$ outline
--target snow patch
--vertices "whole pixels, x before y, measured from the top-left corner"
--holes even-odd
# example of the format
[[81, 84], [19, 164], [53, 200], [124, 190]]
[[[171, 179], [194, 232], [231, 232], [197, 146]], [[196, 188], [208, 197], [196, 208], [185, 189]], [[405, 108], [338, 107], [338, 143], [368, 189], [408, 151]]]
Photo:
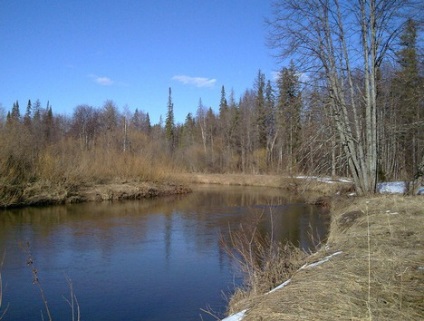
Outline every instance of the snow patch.
[[377, 192], [383, 194], [403, 194], [407, 193], [408, 188], [408, 184], [404, 181], [398, 181], [396, 182], [386, 182], [378, 183], [377, 186]]
[[245, 314], [247, 311], [247, 309], [239, 312], [223, 319], [220, 321], [240, 321], [244, 318]]
[[267, 293], [265, 294], [269, 294], [274, 292], [278, 290], [283, 288], [291, 282], [291, 279], [289, 279], [280, 285], [271, 290]]
[[318, 266], [330, 260], [330, 258], [331, 258], [342, 253], [343, 253], [343, 251], [339, 251], [330, 255], [319, 261], [314, 263], [308, 264], [303, 265], [299, 270], [306, 269], [306, 268], [310, 268]]
[[339, 182], [344, 183], [352, 183], [352, 180], [351, 180], [347, 178], [338, 178], [334, 179], [330, 177], [309, 176], [300, 175], [299, 176], [295, 176], [296, 179], [314, 180], [318, 181], [332, 184], [333, 183]]
[[[312, 268], [324, 263], [328, 261], [333, 257], [342, 253], [343, 253], [343, 251], [339, 251], [327, 256], [323, 259], [317, 262], [309, 264], [306, 264], [299, 269], [298, 271], [299, 271], [306, 268]], [[242, 321], [245, 315], [248, 310], [246, 309], [225, 318], [220, 321]], [[266, 293], [266, 295], [267, 295], [285, 287], [286, 286], [291, 282], [291, 279], [288, 279], [288, 280]]]

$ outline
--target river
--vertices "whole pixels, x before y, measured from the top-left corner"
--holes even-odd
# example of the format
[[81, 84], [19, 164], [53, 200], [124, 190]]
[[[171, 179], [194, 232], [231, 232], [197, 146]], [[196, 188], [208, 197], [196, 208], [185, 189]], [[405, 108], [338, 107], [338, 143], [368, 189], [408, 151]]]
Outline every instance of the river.
[[263, 234], [271, 231], [282, 240], [289, 240], [304, 249], [313, 248], [313, 243], [325, 238], [329, 220], [328, 214], [279, 189], [247, 187], [196, 186], [192, 194], [137, 201], [90, 203], [6, 210], [0, 211], [0, 255], [4, 254], [2, 271], [3, 290], [2, 311], [9, 306], [3, 320], [43, 320], [48, 320], [40, 289], [45, 297], [53, 320], [72, 320], [70, 283], [80, 307], [82, 321], [113, 320], [139, 321], [170, 320], [216, 320], [201, 309], [208, 310], [222, 317], [227, 303], [226, 298], [242, 281], [233, 264], [220, 245], [220, 237], [261, 216], [264, 220], [259, 227]]

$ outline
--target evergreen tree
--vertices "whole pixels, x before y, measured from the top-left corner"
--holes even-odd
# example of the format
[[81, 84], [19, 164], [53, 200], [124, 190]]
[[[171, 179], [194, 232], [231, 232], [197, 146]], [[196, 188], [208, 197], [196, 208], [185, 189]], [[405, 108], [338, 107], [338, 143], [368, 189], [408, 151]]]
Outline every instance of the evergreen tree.
[[258, 139], [259, 147], [264, 148], [266, 147], [267, 139], [267, 126], [266, 122], [267, 114], [265, 103], [265, 75], [259, 69], [257, 78], [255, 83], [256, 91], [256, 123]]
[[20, 119], [20, 110], [18, 101], [16, 101], [13, 105], [11, 113], [11, 119], [14, 121], [19, 121]]
[[41, 103], [39, 99], [37, 99], [33, 107], [33, 119], [36, 124], [39, 124], [41, 120]]
[[226, 97], [226, 93], [225, 91], [224, 84], [221, 89], [221, 96], [219, 108], [219, 115], [220, 119], [224, 119], [225, 117], [225, 115], [228, 111], [228, 105]]
[[149, 114], [150, 113], [146, 113], [144, 128], [144, 129], [146, 133], [146, 134], [150, 135], [152, 128], [152, 127]]
[[271, 83], [268, 79], [265, 91], [265, 117], [266, 135], [267, 157], [267, 165], [270, 165], [272, 159], [272, 155], [276, 138], [275, 110], [274, 109], [275, 102], [274, 99], [274, 92]]
[[172, 92], [170, 86], [169, 88], [169, 94], [168, 99], [167, 114], [165, 122], [165, 136], [167, 140], [170, 147], [171, 151], [173, 151], [175, 146], [175, 130], [174, 115], [172, 97]]
[[54, 123], [52, 107], [51, 107], [48, 102], [47, 107], [44, 117], [44, 122], [43, 120], [44, 125], [45, 139], [48, 143], [52, 141], [54, 128]]
[[290, 174], [294, 169], [297, 162], [297, 153], [300, 146], [301, 122], [301, 109], [302, 105], [300, 89], [300, 83], [293, 62], [292, 62], [289, 68], [283, 68], [279, 82], [279, 106], [280, 124], [285, 134], [284, 144], [286, 146], [289, 158], [288, 161], [288, 167]]
[[132, 118], [131, 121], [132, 126], [138, 130], [140, 130], [142, 126], [141, 124], [141, 120], [140, 113], [137, 107], [135, 110]]
[[409, 18], [405, 25], [404, 31], [400, 37], [401, 50], [397, 53], [400, 69], [395, 80], [395, 87], [392, 94], [398, 99], [399, 109], [398, 113], [401, 120], [401, 130], [402, 146], [404, 151], [406, 174], [410, 177], [415, 173], [417, 165], [422, 156], [424, 145], [423, 137], [424, 127], [421, 122], [424, 118], [422, 91], [422, 87], [424, 83], [423, 79], [419, 74], [417, 46], [417, 22]]
[[32, 107], [31, 100], [28, 100], [28, 102], [25, 115], [24, 116], [24, 123], [26, 126], [30, 126], [31, 124], [31, 119]]

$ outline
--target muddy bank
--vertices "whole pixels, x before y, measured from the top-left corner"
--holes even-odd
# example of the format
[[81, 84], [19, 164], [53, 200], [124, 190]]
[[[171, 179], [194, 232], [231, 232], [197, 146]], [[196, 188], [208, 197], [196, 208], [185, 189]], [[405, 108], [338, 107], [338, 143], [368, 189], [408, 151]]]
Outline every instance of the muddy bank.
[[55, 185], [46, 183], [44, 184], [40, 183], [23, 185], [4, 185], [0, 186], [0, 208], [4, 208], [30, 206], [53, 205], [71, 203], [127, 200], [134, 200], [162, 196], [177, 194], [182, 194], [191, 192], [191, 188], [181, 184], [172, 183], [134, 182], [123, 182], [121, 183], [95, 184], [79, 185]]

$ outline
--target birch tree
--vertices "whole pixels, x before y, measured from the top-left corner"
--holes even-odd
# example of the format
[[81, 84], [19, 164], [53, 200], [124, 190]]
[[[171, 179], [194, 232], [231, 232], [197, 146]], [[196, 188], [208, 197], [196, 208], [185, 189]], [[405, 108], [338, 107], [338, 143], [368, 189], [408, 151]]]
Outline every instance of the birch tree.
[[[274, 16], [269, 22], [270, 30], [270, 45], [277, 49], [281, 58], [292, 57], [298, 61], [298, 69], [311, 75], [319, 75], [324, 77], [331, 107], [333, 122], [338, 134], [358, 194], [375, 193], [377, 180], [377, 79], [379, 67], [398, 37], [405, 20], [399, 17], [410, 14], [414, 4], [407, 0], [393, 0], [389, 1], [377, 0], [276, 0], [274, 4]], [[357, 73], [361, 75], [359, 84], [354, 77]]]

